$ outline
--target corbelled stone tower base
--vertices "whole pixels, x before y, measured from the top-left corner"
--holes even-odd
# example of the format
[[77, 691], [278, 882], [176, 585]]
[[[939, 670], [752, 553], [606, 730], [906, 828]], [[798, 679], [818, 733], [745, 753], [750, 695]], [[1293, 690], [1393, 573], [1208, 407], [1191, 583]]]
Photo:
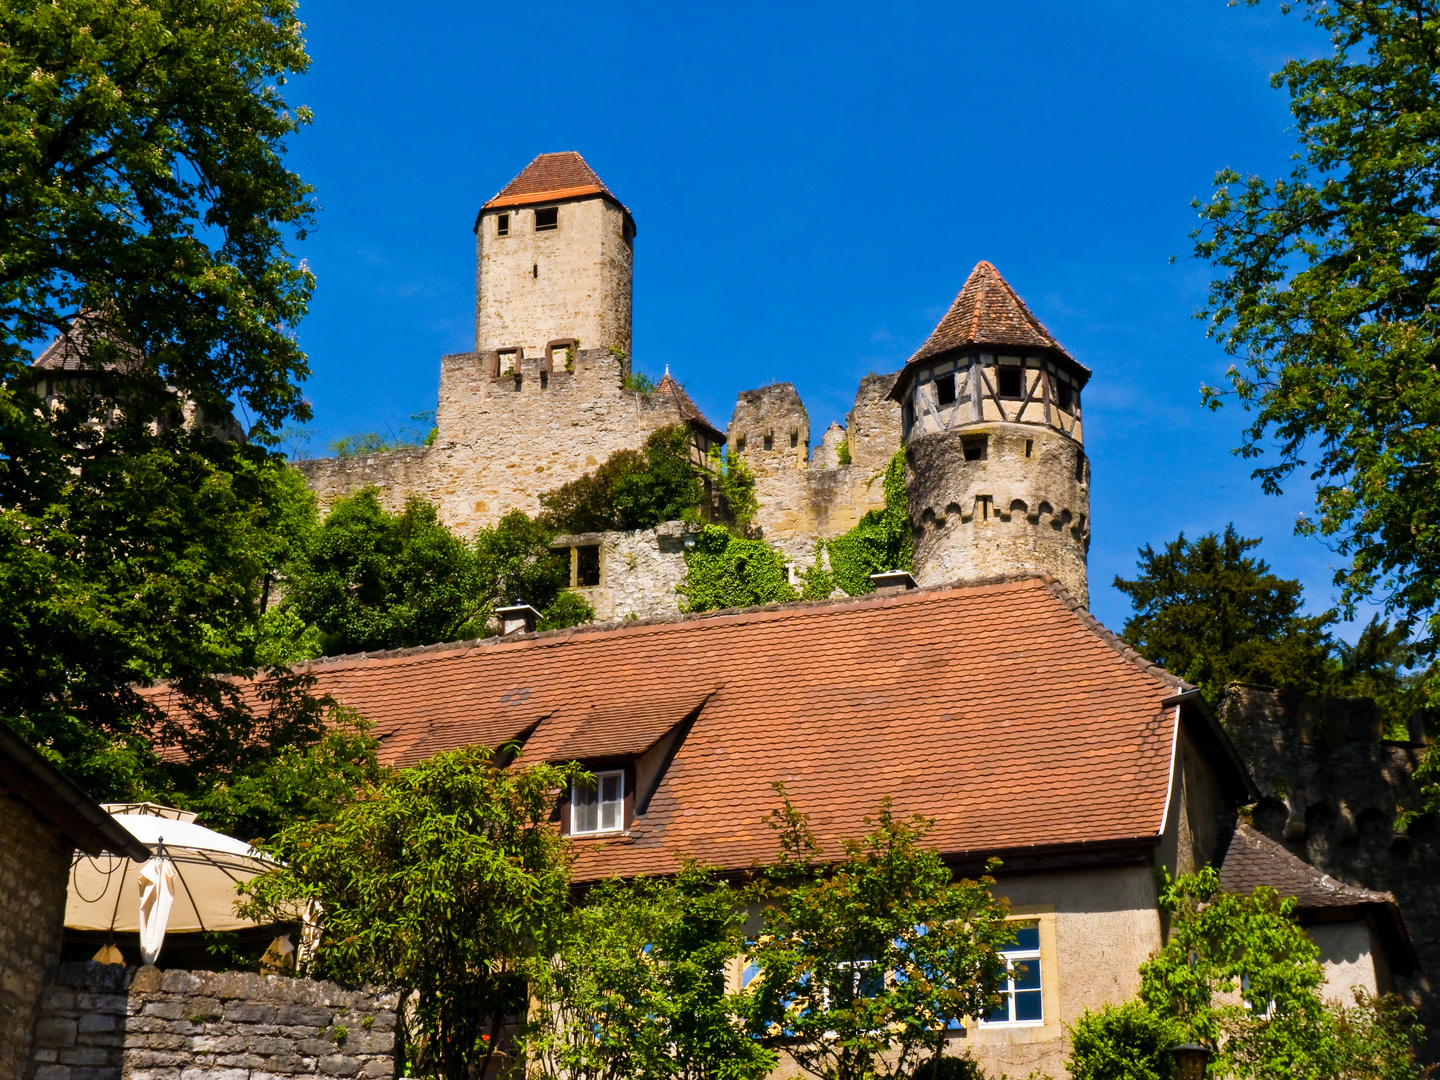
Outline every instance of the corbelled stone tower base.
[[1084, 451], [1079, 392], [1091, 374], [1060, 346], [989, 263], [980, 262], [929, 339], [907, 363], [889, 396], [901, 403], [903, 435], [906, 447], [908, 509], [915, 532], [914, 576], [921, 585], [1017, 573], [1050, 573], [1088, 607], [1089, 463]]

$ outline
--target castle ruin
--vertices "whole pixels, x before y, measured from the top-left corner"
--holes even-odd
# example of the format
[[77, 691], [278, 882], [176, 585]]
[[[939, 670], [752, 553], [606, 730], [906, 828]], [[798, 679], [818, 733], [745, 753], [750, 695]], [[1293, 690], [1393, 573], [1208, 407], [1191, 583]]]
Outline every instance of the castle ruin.
[[[436, 504], [444, 522], [465, 535], [495, 523], [509, 511], [539, 512], [539, 495], [590, 472], [616, 450], [639, 448], [651, 431], [680, 421], [690, 425], [698, 465], [714, 447], [742, 456], [755, 477], [758, 513], [752, 525], [798, 569], [814, 562], [818, 542], [840, 536], [885, 502], [879, 477], [898, 450], [906, 449], [909, 512], [916, 531], [914, 576], [921, 584], [1030, 571], [1049, 572], [1085, 604], [1089, 466], [1083, 450], [1080, 393], [1090, 373], [1066, 353], [989, 263], [978, 265], [934, 333], [900, 372], [863, 378], [844, 426], [832, 425], [813, 446], [809, 415], [793, 385], [785, 383], [740, 392], [726, 432], [708, 421], [668, 371], [649, 394], [632, 388], [630, 347], [635, 221], [578, 153], [541, 154], [481, 209], [476, 220], [476, 348], [442, 358], [435, 438], [430, 446], [298, 463], [323, 508], [372, 484], [392, 508], [414, 493]], [[572, 550], [572, 587], [588, 598], [600, 619], [661, 616], [679, 610], [674, 586], [683, 576], [684, 527], [672, 523], [640, 533], [557, 538]]]

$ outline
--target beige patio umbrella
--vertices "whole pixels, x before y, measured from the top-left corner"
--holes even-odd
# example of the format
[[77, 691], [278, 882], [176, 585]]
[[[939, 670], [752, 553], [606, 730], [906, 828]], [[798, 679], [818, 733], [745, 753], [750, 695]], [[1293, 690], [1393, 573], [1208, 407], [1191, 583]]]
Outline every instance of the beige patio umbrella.
[[140, 933], [145, 962], [153, 962], [166, 932], [234, 931], [264, 924], [237, 915], [238, 885], [274, 868], [276, 864], [241, 841], [194, 824], [194, 814], [152, 804], [111, 804], [106, 807], [122, 825], [155, 853], [145, 864], [107, 853], [96, 857], [78, 853], [72, 863], [65, 915], [67, 929], [116, 933]]

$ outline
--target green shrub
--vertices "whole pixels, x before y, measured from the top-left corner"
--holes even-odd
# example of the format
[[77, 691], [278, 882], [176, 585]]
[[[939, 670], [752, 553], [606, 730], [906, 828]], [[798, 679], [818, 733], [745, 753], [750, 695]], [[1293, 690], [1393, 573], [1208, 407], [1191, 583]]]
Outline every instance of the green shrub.
[[[848, 595], [855, 596], [873, 592], [870, 574], [893, 570], [911, 570], [913, 557], [913, 530], [909, 519], [904, 481], [904, 450], [893, 456], [883, 476], [885, 509], [868, 511], [849, 532], [823, 543], [823, 550], [818, 548], [815, 566], [805, 574], [803, 595], [807, 600], [827, 597], [836, 585]], [[829, 572], [823, 569], [824, 552], [829, 554]]]
[[849, 467], [852, 463], [852, 459], [848, 439], [845, 439], [840, 442], [837, 448], [837, 464], [842, 467]]
[[1067, 1065], [1072, 1080], [1167, 1080], [1173, 1074], [1173, 1060], [1165, 1049], [1183, 1040], [1184, 1029], [1173, 1020], [1160, 1016], [1139, 1000], [1108, 1006], [1094, 1012], [1086, 1010], [1070, 1030], [1072, 1049]]
[[685, 551], [686, 576], [677, 589], [684, 599], [681, 604], [684, 611], [693, 612], [776, 603], [798, 599], [797, 591], [788, 583], [784, 556], [763, 541], [736, 536], [723, 526], [705, 525], [693, 546]]
[[754, 492], [755, 484], [754, 477], [743, 457], [737, 454], [722, 456], [718, 448], [712, 448], [708, 455], [708, 463], [714, 478], [714, 484], [722, 502], [720, 509], [722, 517], [726, 516], [742, 529], [758, 514], [758, 504]]
[[556, 600], [543, 611], [537, 625], [538, 630], [548, 630], [564, 628], [591, 622], [594, 618], [594, 609], [582, 596], [569, 590], [560, 593]]
[[985, 1080], [985, 1074], [976, 1062], [966, 1054], [955, 1056], [938, 1056], [918, 1065], [911, 1074], [911, 1080]]
[[594, 471], [538, 497], [544, 509], [538, 520], [547, 528], [559, 533], [579, 533], [652, 528], [659, 523], [694, 515], [704, 496], [703, 483], [690, 458], [694, 438], [687, 424], [677, 424], [658, 429], [647, 438], [641, 451], [616, 450]]

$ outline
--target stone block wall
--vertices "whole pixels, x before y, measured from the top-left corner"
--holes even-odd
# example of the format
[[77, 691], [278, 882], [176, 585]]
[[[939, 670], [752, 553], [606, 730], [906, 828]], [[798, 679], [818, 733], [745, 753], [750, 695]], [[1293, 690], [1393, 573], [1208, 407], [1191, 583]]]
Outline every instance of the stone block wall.
[[18, 1080], [23, 1074], [30, 1054], [37, 1007], [45, 981], [59, 960], [69, 868], [73, 848], [52, 825], [38, 820], [25, 805], [10, 797], [0, 788], [0, 895], [0, 1080]]
[[280, 1080], [291, 1077], [383, 1079], [393, 1076], [396, 995], [368, 990], [347, 990], [332, 983], [278, 976], [132, 968], [92, 963], [63, 963], [42, 998], [28, 1080], [193, 1080], [201, 1076], [221, 1080]]
[[1418, 806], [1420, 797], [1413, 773], [1424, 751], [1423, 743], [1384, 740], [1381, 718], [1373, 702], [1363, 698], [1322, 698], [1234, 684], [1228, 687], [1217, 711], [1263, 796], [1253, 809], [1253, 826], [1327, 874], [1350, 884], [1393, 893], [1405, 917], [1419, 957], [1419, 969], [1410, 976], [1396, 975], [1397, 988], [1418, 1010], [1428, 1036], [1421, 1057], [1430, 1063], [1440, 1058], [1440, 889], [1440, 823], [1434, 814], [1422, 815], [1403, 831], [1395, 828], [1398, 808]]
[[556, 547], [595, 546], [600, 548], [600, 585], [573, 589], [595, 608], [595, 620], [601, 622], [630, 618], [643, 619], [657, 618], [679, 614], [681, 599], [675, 588], [685, 575], [684, 542], [687, 529], [695, 528], [677, 521], [660, 524], [655, 529], [626, 532], [608, 532], [556, 537]]

